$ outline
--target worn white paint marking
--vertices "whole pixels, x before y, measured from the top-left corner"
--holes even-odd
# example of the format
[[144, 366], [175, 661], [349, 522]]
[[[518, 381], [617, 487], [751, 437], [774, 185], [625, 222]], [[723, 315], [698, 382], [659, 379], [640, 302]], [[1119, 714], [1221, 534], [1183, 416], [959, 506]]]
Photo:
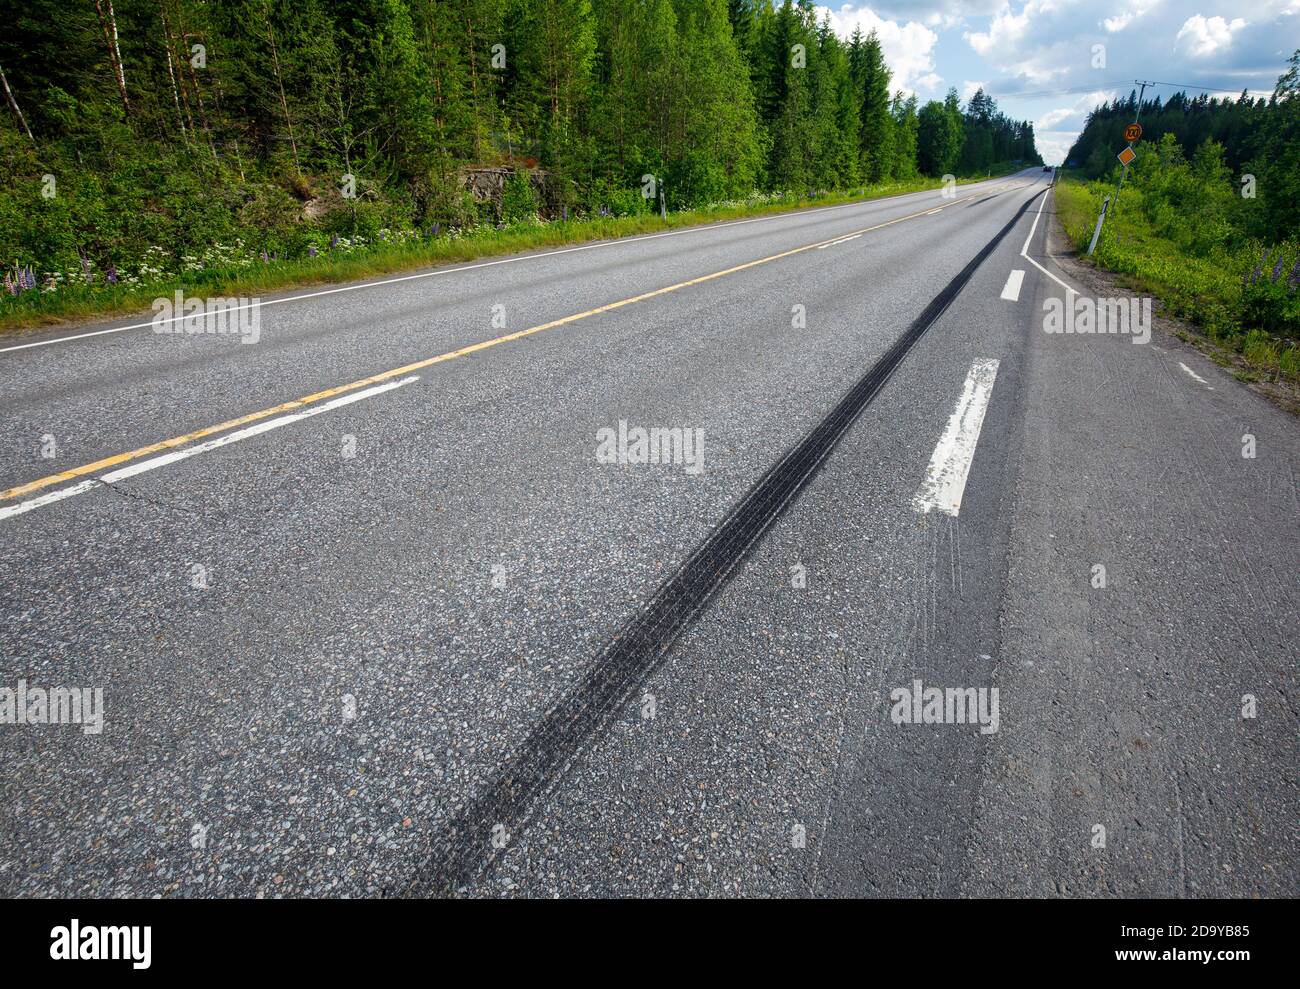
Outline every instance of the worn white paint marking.
[[414, 375], [397, 381], [389, 382], [333, 399], [320, 405], [263, 422], [197, 445], [149, 459], [29, 500], [0, 510], [1, 520], [74, 496], [107, 484], [112, 484], [161, 467], [225, 446], [400, 387], [420, 379]]
[[819, 250], [840, 245], [859, 238], [863, 235], [859, 233], [825, 244], [818, 246]]
[[1200, 383], [1208, 386], [1208, 382], [1185, 364], [1179, 361], [1179, 367], [1186, 373], [1196, 381]]
[[999, 360], [985, 360], [972, 365], [953, 413], [932, 455], [927, 472], [912, 501], [913, 509], [923, 513], [936, 510], [955, 517], [959, 514], [960, 505], [999, 365]]
[[53, 491], [21, 503], [0, 509], [0, 520], [4, 519], [71, 497], [100, 486], [100, 482], [96, 480], [88, 480], [69, 487]]
[[1018, 301], [1021, 287], [1025, 273], [1023, 269], [1015, 269], [1010, 272], [1006, 283], [1001, 293], [1001, 298], [1013, 302]]

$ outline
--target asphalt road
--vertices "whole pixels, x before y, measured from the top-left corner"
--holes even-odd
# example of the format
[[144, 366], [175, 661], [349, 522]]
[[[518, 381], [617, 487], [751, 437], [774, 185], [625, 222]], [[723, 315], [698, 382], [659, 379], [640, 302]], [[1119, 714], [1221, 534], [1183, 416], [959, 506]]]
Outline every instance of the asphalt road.
[[[104, 727], [0, 723], [0, 894], [13, 896], [732, 895], [1284, 896], [1297, 893], [1297, 432], [1293, 421], [1173, 338], [1044, 333], [1044, 300], [1096, 295], [1049, 252], [1053, 203], [1046, 172], [960, 187], [954, 200], [927, 193], [491, 261], [352, 286], [262, 298], [259, 341], [102, 326], [0, 339], [0, 686], [102, 688]], [[874, 369], [881, 379], [835, 444], [752, 529], [753, 539], [688, 604], [692, 621], [613, 667], [605, 661], [712, 536], [730, 530], [784, 461]], [[891, 691], [923, 685], [999, 692], [997, 731], [959, 723], [896, 724]], [[603, 463], [598, 433], [620, 425], [702, 431], [702, 462]], [[908, 331], [923, 332], [886, 376], [877, 366]], [[506, 788], [511, 813], [497, 822], [483, 796]]]

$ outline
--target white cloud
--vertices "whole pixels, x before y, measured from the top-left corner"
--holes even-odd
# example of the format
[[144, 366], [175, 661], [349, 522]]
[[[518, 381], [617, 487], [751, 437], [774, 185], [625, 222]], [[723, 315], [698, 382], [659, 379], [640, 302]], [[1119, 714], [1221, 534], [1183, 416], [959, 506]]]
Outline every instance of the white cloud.
[[824, 7], [817, 10], [818, 21], [825, 14], [829, 14], [833, 28], [841, 37], [849, 38], [857, 27], [864, 36], [875, 30], [880, 41], [886, 61], [893, 74], [891, 88], [914, 92], [917, 88], [932, 89], [943, 80], [935, 71], [934, 51], [939, 35], [918, 21], [901, 22], [882, 18], [869, 8], [845, 4], [837, 11]]
[[1231, 45], [1234, 33], [1247, 26], [1247, 22], [1242, 18], [1238, 17], [1229, 22], [1220, 16], [1207, 17], [1197, 14], [1187, 19], [1179, 30], [1175, 40], [1175, 47], [1193, 57], [1202, 57]]
[[1062, 122], [1072, 116], [1074, 112], [1071, 108], [1062, 108], [1049, 111], [1041, 117], [1035, 123], [1036, 129], [1045, 132], [1057, 124]]
[[1078, 132], [1040, 132], [1035, 129], [1035, 144], [1045, 163], [1050, 164], [1062, 164], [1070, 148], [1078, 136]]
[[988, 55], [996, 51], [1014, 47], [1024, 36], [1034, 15], [1038, 13], [1042, 7], [1040, 0], [1029, 0], [1018, 14], [1013, 13], [1009, 3], [1005, 3], [992, 20], [986, 32], [966, 32], [964, 36], [970, 45], [978, 54]]
[[[1010, 117], [1032, 119], [1045, 157], [1053, 147], [1063, 157], [1092, 106], [1116, 92], [1125, 97], [1137, 76], [1217, 89], [1270, 91], [1296, 44], [1288, 44], [1300, 23], [1300, 0], [908, 0], [819, 0], [818, 18], [827, 7], [837, 8], [831, 23], [846, 38], [859, 24], [865, 33], [876, 27], [895, 78], [894, 87], [922, 91], [926, 100], [955, 84], [966, 101], [980, 82]], [[1167, 98], [1173, 90], [1159, 85], [1145, 96]]]
[[1082, 130], [1087, 114], [1098, 106], [1111, 101], [1118, 93], [1114, 90], [1098, 90], [1080, 96], [1071, 106], [1052, 109], [1041, 115], [1034, 123], [1036, 131], [1051, 131], [1067, 121], [1078, 130]]
[[1103, 20], [1102, 24], [1109, 33], [1117, 33], [1123, 30], [1134, 21], [1140, 18], [1160, 4], [1163, 0], [1128, 0], [1130, 9], [1123, 11]]
[[964, 22], [964, 18], [958, 14], [941, 13], [936, 12], [927, 15], [924, 19], [924, 23], [928, 26], [942, 30], [947, 30], [959, 26]]
[[884, 18], [900, 21], [921, 21], [931, 27], [940, 26], [947, 28], [960, 24], [965, 18], [990, 15], [996, 12], [1005, 0], [872, 0], [867, 4], [855, 4], [855, 6], [868, 6]]
[[1024, 80], [1033, 85], [1039, 86], [1048, 84], [1059, 77], [1063, 77], [1068, 74], [1069, 70], [1066, 66], [1048, 64], [1043, 66], [1031, 59], [1012, 63], [1006, 66], [1008, 73], [1015, 78]]
[[980, 89], [984, 88], [988, 85], [986, 81], [970, 81], [968, 80], [963, 82], [961, 90], [961, 99], [963, 102], [967, 101]]

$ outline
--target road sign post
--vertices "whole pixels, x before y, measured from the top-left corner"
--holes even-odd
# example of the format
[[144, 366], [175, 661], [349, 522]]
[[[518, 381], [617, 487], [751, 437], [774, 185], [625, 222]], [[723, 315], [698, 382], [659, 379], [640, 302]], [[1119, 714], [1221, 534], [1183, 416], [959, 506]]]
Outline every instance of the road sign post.
[[1120, 191], [1122, 188], [1129, 164], [1137, 157], [1132, 145], [1141, 138], [1142, 128], [1138, 120], [1141, 112], [1143, 99], [1147, 82], [1135, 80], [1141, 87], [1135, 110], [1135, 120], [1125, 128], [1124, 139], [1128, 142], [1128, 146], [1120, 152], [1119, 157], [1123, 167], [1114, 196], [1113, 208], [1117, 205]]
[[1131, 162], [1137, 157], [1131, 144], [1121, 151], [1117, 156], [1123, 167], [1114, 197], [1117, 204], [1120, 191], [1122, 187], [1127, 174], [1127, 170]]
[[1104, 198], [1102, 206], [1087, 253], [1090, 257], [1095, 250], [1111, 198], [1112, 197], [1108, 196]]

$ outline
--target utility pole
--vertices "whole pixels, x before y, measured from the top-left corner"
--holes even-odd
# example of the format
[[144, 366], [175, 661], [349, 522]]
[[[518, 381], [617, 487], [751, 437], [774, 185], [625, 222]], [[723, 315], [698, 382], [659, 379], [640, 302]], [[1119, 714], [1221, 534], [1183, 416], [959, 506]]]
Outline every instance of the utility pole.
[[[1141, 87], [1139, 94], [1133, 125], [1138, 124], [1142, 107], [1145, 89], [1148, 84], [1155, 85], [1143, 80], [1135, 80], [1133, 81]], [[1128, 165], [1124, 164], [1119, 181], [1111, 205], [1111, 212], [1113, 212], [1118, 202], [1119, 194], [1125, 179], [1127, 172]], [[1128, 146], [1132, 150], [1134, 141], [1129, 141]]]
[[1133, 143], [1142, 136], [1139, 121], [1146, 86], [1157, 83], [1141, 80], [1133, 80], [1140, 88], [1134, 120], [1126, 129], [1125, 137], [1129, 138], [1127, 148], [1119, 154], [1122, 165], [1122, 170], [1114, 195], [1105, 197], [1087, 252], [1088, 256], [1094, 254], [1107, 214], [1115, 212], [1120, 191], [1124, 182], [1129, 164], [1134, 159]]

